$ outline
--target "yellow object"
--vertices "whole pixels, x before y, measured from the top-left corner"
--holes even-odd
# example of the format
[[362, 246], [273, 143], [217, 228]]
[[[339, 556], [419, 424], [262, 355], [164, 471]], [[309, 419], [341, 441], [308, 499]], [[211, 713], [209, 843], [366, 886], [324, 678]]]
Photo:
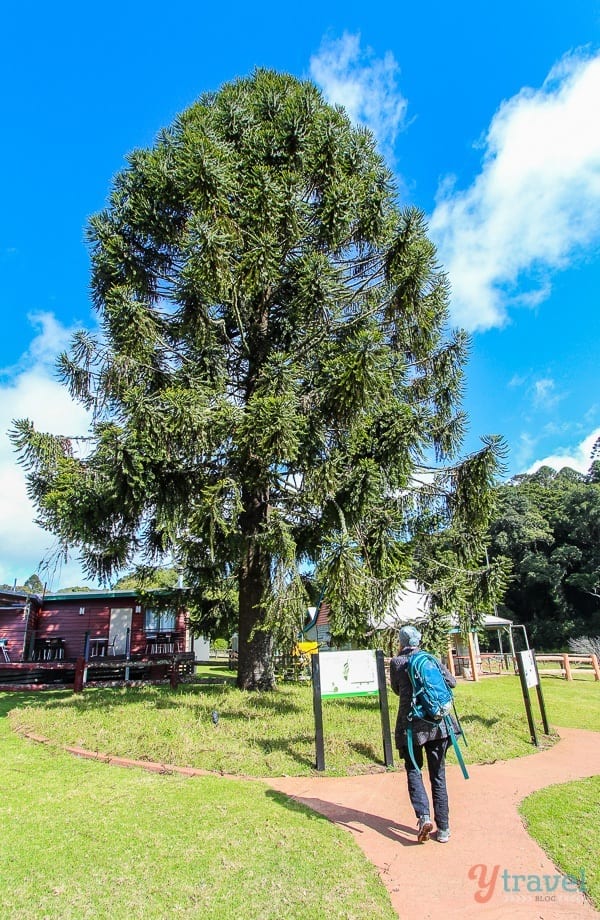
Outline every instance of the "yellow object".
[[314, 641], [305, 641], [303, 642], [298, 642], [294, 648], [293, 654], [298, 655], [311, 655], [318, 652], [318, 642]]

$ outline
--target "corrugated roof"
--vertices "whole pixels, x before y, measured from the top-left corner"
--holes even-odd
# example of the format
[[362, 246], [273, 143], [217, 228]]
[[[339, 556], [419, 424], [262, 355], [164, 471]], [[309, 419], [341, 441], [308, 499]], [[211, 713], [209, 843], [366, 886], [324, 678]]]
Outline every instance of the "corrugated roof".
[[[388, 609], [373, 625], [374, 630], [393, 629], [411, 623], [416, 623], [425, 621], [429, 615], [429, 595], [420, 589], [416, 581], [410, 580], [398, 591]], [[513, 625], [511, 620], [485, 613], [482, 626], [487, 629], [498, 628]], [[452, 619], [457, 625], [457, 617]]]
[[146, 595], [159, 595], [166, 596], [173, 593], [188, 590], [184, 588], [147, 589], [144, 593], [134, 589], [130, 590], [120, 590], [77, 592], [66, 592], [54, 594], [46, 594], [44, 597], [44, 602], [53, 601], [63, 601], [71, 599], [76, 600], [101, 600], [105, 599], [141, 596], [142, 593]]

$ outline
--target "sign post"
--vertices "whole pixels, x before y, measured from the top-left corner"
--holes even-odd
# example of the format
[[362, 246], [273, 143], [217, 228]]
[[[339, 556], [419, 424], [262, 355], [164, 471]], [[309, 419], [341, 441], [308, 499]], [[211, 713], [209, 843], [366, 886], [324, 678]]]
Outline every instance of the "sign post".
[[394, 767], [390, 727], [389, 710], [383, 650], [376, 650], [376, 661], [378, 682], [379, 698], [384, 754], [384, 762], [386, 767]]
[[322, 700], [337, 697], [349, 697], [378, 695], [381, 721], [385, 766], [393, 766], [393, 759], [383, 652], [366, 651], [352, 651], [315, 653], [311, 656], [312, 664], [313, 704], [315, 723], [316, 769], [320, 771], [325, 770], [324, 739], [322, 711]]
[[548, 735], [550, 732], [542, 690], [541, 682], [534, 652], [532, 655], [537, 678], [536, 688], [541, 715], [545, 734]]
[[536, 687], [545, 734], [549, 734], [549, 730], [544, 701], [541, 689], [541, 683], [533, 649], [517, 652], [517, 664], [523, 695], [530, 733], [532, 741], [535, 745], [540, 746], [534, 722], [529, 691], [531, 687]]
[[324, 740], [321, 696], [320, 658], [319, 653], [315, 653], [311, 656], [312, 672], [313, 700], [313, 705], [315, 725], [316, 767], [317, 771], [325, 771]]

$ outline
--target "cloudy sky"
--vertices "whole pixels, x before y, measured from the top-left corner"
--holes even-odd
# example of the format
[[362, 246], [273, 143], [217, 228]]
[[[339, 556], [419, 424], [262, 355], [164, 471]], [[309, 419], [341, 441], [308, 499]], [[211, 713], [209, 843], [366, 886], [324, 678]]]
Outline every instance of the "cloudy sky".
[[[43, 4], [39, 1], [4, 13], [1, 60], [3, 141], [0, 152], [3, 192], [0, 213], [0, 300], [4, 332], [0, 354], [0, 582], [21, 583], [53, 552], [53, 538], [35, 526], [22, 475], [6, 437], [13, 418], [30, 417], [40, 429], [72, 435], [84, 434], [88, 419], [55, 380], [54, 360], [74, 329], [95, 325], [88, 292], [89, 264], [84, 238], [87, 218], [104, 205], [112, 178], [133, 148], [150, 145], [159, 130], [203, 92], [263, 65], [313, 79], [331, 102], [342, 104], [356, 122], [369, 126], [396, 175], [399, 200], [422, 207], [451, 282], [453, 321], [473, 334], [464, 403], [471, 421], [464, 450], [476, 450], [481, 434], [502, 433], [509, 444], [508, 476], [546, 463], [586, 470], [600, 427], [598, 380], [600, 335], [600, 0], [533, 0], [495, 4], [433, 0], [418, 9], [401, 3], [307, 2], [292, 9], [268, 2], [257, 5], [236, 2], [211, 8], [184, 0], [165, 4], [105, 1], [91, 9], [69, 3]], [[85, 583], [74, 559], [41, 573], [51, 588]]]

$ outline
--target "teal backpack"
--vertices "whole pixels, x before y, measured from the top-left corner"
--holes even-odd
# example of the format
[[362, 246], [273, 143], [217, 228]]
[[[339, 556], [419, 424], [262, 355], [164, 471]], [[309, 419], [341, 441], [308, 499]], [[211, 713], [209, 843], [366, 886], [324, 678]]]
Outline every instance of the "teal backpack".
[[[456, 735], [450, 714], [454, 706], [452, 690], [447, 685], [438, 660], [432, 655], [424, 651], [417, 651], [410, 655], [407, 662], [407, 671], [413, 691], [411, 707], [408, 716], [406, 735], [408, 753], [416, 769], [419, 770], [414, 757], [414, 748], [412, 722], [417, 719], [435, 723], [444, 722], [465, 778], [468, 779], [468, 773], [458, 745]], [[466, 745], [466, 740], [461, 730]]]

